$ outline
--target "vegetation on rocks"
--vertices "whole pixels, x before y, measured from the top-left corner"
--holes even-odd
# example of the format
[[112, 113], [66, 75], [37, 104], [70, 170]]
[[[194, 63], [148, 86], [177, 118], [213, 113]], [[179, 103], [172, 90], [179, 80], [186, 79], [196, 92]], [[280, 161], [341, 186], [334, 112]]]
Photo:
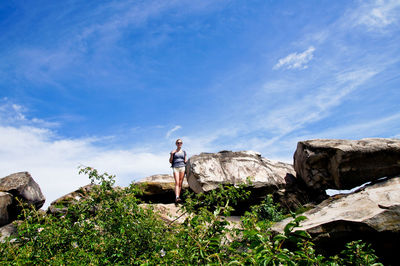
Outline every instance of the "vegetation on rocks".
[[349, 243], [343, 252], [328, 258], [316, 253], [307, 231], [293, 231], [305, 217], [300, 215], [287, 225], [283, 234], [274, 235], [268, 230], [275, 220], [283, 219], [284, 215], [269, 197], [262, 203], [243, 215], [240, 228], [232, 228], [226, 218], [234, 209], [235, 204], [244, 198], [251, 196], [244, 186], [224, 186], [205, 194], [185, 193], [185, 203], [181, 206], [188, 216], [183, 224], [164, 223], [151, 208], [143, 208], [139, 206], [140, 186], [133, 184], [127, 188], [113, 189], [114, 175], [100, 174], [93, 168], [84, 168], [79, 171], [88, 175], [91, 181], [99, 186], [93, 187], [88, 196], [82, 199], [76, 204], [69, 204], [63, 214], [44, 214], [26, 205], [22, 213], [22, 222], [18, 223], [18, 234], [0, 245], [0, 264], [35, 264], [44, 265], [77, 264], [98, 265], [111, 264], [128, 265], [184, 264], [237, 265], [247, 264], [255, 265], [378, 265], [374, 251], [365, 243], [358, 241]]

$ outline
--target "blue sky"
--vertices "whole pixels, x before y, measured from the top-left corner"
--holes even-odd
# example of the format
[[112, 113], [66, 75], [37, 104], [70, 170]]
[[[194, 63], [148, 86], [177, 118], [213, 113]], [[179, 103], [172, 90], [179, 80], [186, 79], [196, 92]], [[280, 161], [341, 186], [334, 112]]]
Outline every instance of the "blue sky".
[[117, 184], [124, 185], [152, 174], [169, 173], [168, 155], [178, 137], [182, 138], [188, 155], [225, 150], [256, 150], [269, 159], [291, 162], [298, 141], [317, 138], [334, 138], [357, 139], [369, 137], [400, 137], [400, 18], [400, 1], [184, 1], [2, 1], [0, 9], [0, 176], [19, 171], [29, 171], [41, 186], [49, 204], [54, 199], [88, 182], [87, 177], [77, 176], [78, 165], [89, 165], [117, 175]]

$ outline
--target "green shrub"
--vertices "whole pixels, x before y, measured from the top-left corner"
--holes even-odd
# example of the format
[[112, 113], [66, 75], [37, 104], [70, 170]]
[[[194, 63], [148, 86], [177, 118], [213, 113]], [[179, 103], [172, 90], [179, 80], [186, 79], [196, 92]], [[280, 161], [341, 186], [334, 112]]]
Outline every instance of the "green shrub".
[[37, 264], [42, 265], [103, 265], [107, 264], [128, 265], [199, 265], [243, 265], [340, 265], [344, 264], [361, 265], [373, 265], [378, 259], [366, 244], [358, 241], [348, 244], [343, 252], [328, 259], [316, 253], [309, 235], [304, 231], [295, 230], [305, 217], [301, 216], [297, 217], [285, 227], [284, 234], [273, 235], [269, 230], [273, 222], [282, 218], [282, 214], [277, 205], [273, 204], [272, 197], [267, 197], [265, 201], [242, 216], [241, 228], [229, 229], [229, 222], [225, 219], [234, 209], [235, 204], [250, 196], [245, 184], [238, 186], [222, 186], [217, 190], [202, 194], [185, 193], [185, 202], [182, 206], [182, 210], [187, 213], [188, 217], [183, 224], [165, 223], [156, 215], [150, 207], [142, 208], [138, 196], [141, 192], [140, 188], [133, 184], [126, 188], [113, 188], [114, 176], [106, 174], [100, 174], [93, 168], [84, 168], [79, 172], [88, 175], [92, 183], [96, 184], [86, 197], [76, 204], [68, 204], [66, 213], [61, 216], [45, 215], [25, 205], [21, 215], [22, 222], [18, 223], [18, 235], [14, 240], [0, 243], [0, 264], [5, 265]]
[[268, 220], [274, 222], [280, 221], [281, 220], [285, 218], [286, 216], [281, 209], [279, 205], [279, 204], [274, 203], [273, 198], [271, 194], [269, 194], [263, 201], [260, 205], [257, 205], [252, 207], [252, 211], [256, 213], [258, 218], [258, 219], [263, 220], [261, 219]]
[[156, 252], [161, 249], [160, 245], [163, 241], [162, 235], [165, 229], [165, 224], [156, 217], [151, 209], [144, 209], [138, 206], [139, 200], [135, 197], [139, 192], [135, 186], [119, 190], [113, 189], [114, 177], [107, 174], [99, 175], [95, 169], [85, 168], [79, 172], [88, 174], [93, 183], [98, 183], [86, 198], [77, 204], [69, 205], [66, 214], [60, 217], [56, 217], [52, 215], [41, 216], [37, 210], [25, 208], [22, 214], [23, 221], [18, 227], [17, 241], [12, 243], [8, 242], [0, 246], [0, 254], [3, 263], [18, 264], [62, 264], [71, 263], [88, 264], [133, 263], [137, 260], [150, 257], [152, 253]]

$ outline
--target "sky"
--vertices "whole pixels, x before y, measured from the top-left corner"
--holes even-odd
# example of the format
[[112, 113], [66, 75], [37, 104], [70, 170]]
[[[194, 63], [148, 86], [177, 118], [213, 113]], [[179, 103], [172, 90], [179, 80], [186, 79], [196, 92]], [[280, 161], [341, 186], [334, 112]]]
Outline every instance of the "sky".
[[116, 176], [116, 184], [124, 186], [150, 175], [170, 173], [169, 152], [175, 148], [175, 139], [182, 138], [188, 157], [204, 152], [252, 150], [269, 159], [291, 163], [298, 141], [320, 138], [355, 139], [374, 137], [400, 138], [400, 0], [376, 1], [314, 1], [258, 0], [228, 1], [211, 0], [85, 1], [69, 0], [61, 1], [37, 0], [17, 1], [12, 0], [0, 2], [0, 178], [15, 172], [29, 171], [47, 199], [45, 207], [57, 198], [89, 183], [88, 177], [78, 175], [78, 166], [89, 166]]

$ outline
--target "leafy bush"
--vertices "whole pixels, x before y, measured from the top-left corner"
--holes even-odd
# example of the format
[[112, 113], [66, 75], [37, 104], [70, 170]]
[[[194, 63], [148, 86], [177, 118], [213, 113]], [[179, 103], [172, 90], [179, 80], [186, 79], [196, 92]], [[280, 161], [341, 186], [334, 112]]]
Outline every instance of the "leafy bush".
[[95, 169], [85, 168], [79, 172], [88, 174], [93, 183], [98, 183], [93, 189], [88, 197], [77, 204], [69, 205], [66, 214], [60, 217], [56, 217], [52, 215], [40, 215], [38, 211], [25, 208], [22, 214], [23, 221], [18, 227], [17, 242], [1, 244], [0, 252], [3, 262], [18, 264], [22, 263], [56, 264], [77, 263], [88, 264], [133, 263], [137, 260], [148, 258], [151, 254], [160, 250], [163, 240], [162, 235], [165, 228], [164, 223], [158, 219], [150, 209], [144, 209], [138, 206], [139, 201], [135, 197], [139, 192], [134, 185], [127, 188], [118, 190], [112, 188], [114, 177], [107, 174], [99, 175]]
[[234, 209], [234, 205], [250, 195], [245, 186], [224, 186], [205, 194], [196, 194], [186, 193], [182, 210], [187, 213], [188, 217], [183, 224], [166, 224], [156, 215], [150, 207], [142, 208], [138, 196], [141, 192], [140, 188], [133, 184], [126, 188], [113, 188], [114, 176], [106, 174], [100, 174], [93, 168], [83, 168], [80, 173], [87, 174], [94, 185], [87, 196], [76, 204], [69, 204], [64, 215], [56, 216], [49, 214], [45, 215], [25, 205], [21, 216], [22, 222], [18, 223], [18, 236], [0, 244], [0, 264], [14, 265], [27, 264], [52, 265], [68, 264], [101, 265], [108, 264], [133, 265], [151, 265], [166, 264], [191, 265], [195, 264], [226, 265], [248, 264], [253, 265], [331, 265], [351, 264], [356, 265], [373, 265], [378, 260], [369, 246], [359, 241], [348, 244], [346, 250], [330, 259], [317, 254], [307, 232], [294, 230], [305, 217], [301, 216], [297, 217], [286, 226], [283, 234], [274, 235], [268, 230], [273, 222], [282, 218], [282, 213], [269, 197], [261, 204], [242, 216], [242, 225], [234, 230], [226, 219]]
[[252, 207], [252, 211], [256, 213], [259, 220], [267, 220], [275, 222], [279, 221], [286, 217], [286, 216], [280, 208], [279, 204], [274, 203], [273, 198], [271, 194], [269, 194], [263, 201], [260, 205], [257, 205]]

